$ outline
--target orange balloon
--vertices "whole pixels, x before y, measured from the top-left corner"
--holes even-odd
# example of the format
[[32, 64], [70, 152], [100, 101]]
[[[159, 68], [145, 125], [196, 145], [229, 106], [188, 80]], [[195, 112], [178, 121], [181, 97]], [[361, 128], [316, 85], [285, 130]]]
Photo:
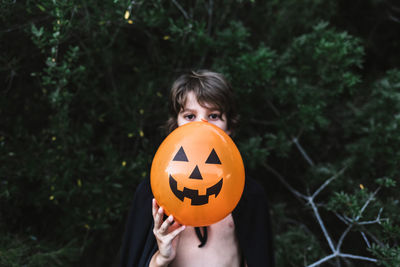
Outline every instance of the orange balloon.
[[177, 128], [162, 142], [155, 155], [152, 163], [150, 176], [152, 192], [158, 204], [163, 207], [167, 215], [172, 214], [177, 222], [191, 226], [206, 226], [217, 222], [224, 218], [233, 211], [240, 199], [244, 189], [245, 177], [244, 165], [239, 151], [230, 137], [218, 127], [209, 122], [190, 122]]

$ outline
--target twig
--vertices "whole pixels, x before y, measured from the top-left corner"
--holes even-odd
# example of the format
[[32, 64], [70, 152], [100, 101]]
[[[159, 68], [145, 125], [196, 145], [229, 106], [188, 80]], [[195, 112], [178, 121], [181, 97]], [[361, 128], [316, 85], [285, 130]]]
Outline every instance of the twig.
[[277, 171], [268, 165], [269, 164], [264, 163], [263, 166], [269, 171], [276, 176], [281, 183], [291, 192], [297, 197], [306, 201], [308, 200], [308, 197], [307, 197], [296, 190], [287, 182], [285, 178], [280, 175]]
[[187, 20], [191, 20], [190, 19], [187, 13], [182, 7], [176, 0], [172, 0], [172, 1], [175, 5], [181, 12]]
[[334, 253], [332, 254], [327, 256], [310, 265], [306, 266], [309, 267], [314, 267], [319, 265], [333, 258], [338, 257], [355, 259], [369, 261], [373, 262], [377, 262], [377, 259], [372, 258], [368, 257], [361, 256], [350, 254], [338, 253]]
[[319, 224], [328, 243], [330, 248], [331, 248], [332, 252], [336, 252], [335, 251], [334, 245], [331, 238], [319, 213], [318, 209], [315, 204], [312, 197], [309, 197], [309, 203], [311, 206], [313, 210]]
[[342, 216], [336, 212], [335, 213], [335, 214], [341, 221], [347, 225], [350, 223]]
[[342, 234], [338, 242], [336, 249], [336, 251], [340, 251], [340, 249], [344, 239], [347, 235], [354, 225], [352, 224], [350, 224]]
[[296, 146], [300, 152], [309, 164], [310, 166], [314, 166], [314, 162], [312, 160], [305, 151], [302, 147], [298, 141], [298, 138], [297, 137], [293, 137], [292, 139], [293, 143], [295, 143]]
[[307, 266], [308, 267], [312, 267], [320, 265], [320, 264], [329, 260], [337, 256], [334, 254], [330, 254], [332, 255], [329, 255], [323, 258], [312, 264]]
[[273, 104], [270, 100], [267, 100], [267, 102], [269, 106], [278, 118], [279, 116], [280, 118], [280, 113], [279, 111]]
[[368, 231], [366, 231], [366, 233], [369, 237], [373, 239], [373, 241], [379, 245], [379, 246], [383, 247], [385, 244], [381, 241], [374, 235]]
[[366, 202], [361, 209], [359, 214], [356, 218], [355, 220], [358, 221], [364, 211], [369, 204], [373, 199], [378, 192], [380, 191], [381, 187], [378, 187], [374, 192], [374, 193], [370, 195], [370, 196]]
[[357, 225], [367, 225], [374, 224], [378, 223], [379, 225], [382, 221], [386, 221], [388, 220], [387, 218], [383, 219], [377, 218], [377, 219], [370, 221], [368, 221], [358, 222]]
[[314, 198], [325, 188], [326, 188], [327, 185], [339, 176], [343, 174], [343, 173], [347, 168], [347, 166], [343, 168], [337, 173], [333, 176], [327, 180], [316, 190], [312, 196], [312, 198]]
[[[309, 202], [311, 205], [322, 230], [327, 241], [333, 253], [306, 267], [313, 267], [318, 265], [333, 258], [341, 257], [342, 258], [348, 258], [369, 261], [373, 262], [377, 262], [377, 259], [372, 258], [368, 257], [350, 254], [342, 253], [340, 251], [342, 245], [345, 238], [355, 224], [359, 225], [376, 223], [380, 223], [381, 220], [380, 217], [382, 210], [380, 210], [376, 219], [372, 221], [360, 222], [358, 221], [366, 208], [380, 190], [380, 186], [373, 194], [372, 193], [360, 210], [359, 214], [355, 219], [351, 219], [346, 216], [342, 216], [336, 213], [335, 214], [348, 226], [341, 236], [335, 249], [333, 243], [325, 226], [320, 216], [317, 208], [314, 202], [314, 198], [318, 190], [313, 194], [313, 197], [309, 197]], [[370, 247], [370, 244], [363, 232], [361, 232], [363, 237], [366, 242], [368, 247]], [[326, 183], [318, 189], [321, 189]]]
[[365, 232], [360, 231], [362, 232], [360, 232], [362, 236], [368, 247], [369, 249], [371, 247], [370, 243], [368, 239], [364, 233]]
[[[345, 258], [361, 260], [373, 262], [377, 262], [377, 259], [363, 256], [341, 253], [340, 250], [344, 240], [354, 225], [359, 225], [376, 223], [380, 223], [381, 219], [380, 216], [382, 209], [380, 210], [376, 219], [372, 221], [358, 222], [363, 213], [380, 189], [380, 187], [376, 189], [374, 193], [372, 193], [361, 208], [357, 217], [352, 219], [346, 216], [335, 213], [340, 220], [347, 225], [347, 227], [340, 237], [336, 247], [319, 213], [317, 205], [314, 200], [319, 194], [324, 189], [336, 178], [343, 174], [343, 173], [347, 168], [346, 166], [333, 176], [324, 182], [312, 195], [308, 194], [308, 196], [301, 193], [295, 189], [288, 183], [284, 177], [266, 163], [264, 163], [265, 168], [275, 175], [284, 186], [297, 197], [306, 201], [310, 205], [319, 224], [325, 238], [332, 252], [331, 254], [307, 266], [308, 267], [314, 267], [319, 265], [334, 258]], [[293, 141], [299, 150], [311, 166], [315, 165], [299, 143], [297, 138], [294, 136]], [[370, 246], [369, 242], [366, 238], [364, 233], [362, 232], [364, 238], [369, 248]]]
[[339, 253], [338, 255], [339, 257], [355, 259], [369, 261], [373, 262], [377, 262], [377, 259], [363, 256], [361, 256], [350, 254]]

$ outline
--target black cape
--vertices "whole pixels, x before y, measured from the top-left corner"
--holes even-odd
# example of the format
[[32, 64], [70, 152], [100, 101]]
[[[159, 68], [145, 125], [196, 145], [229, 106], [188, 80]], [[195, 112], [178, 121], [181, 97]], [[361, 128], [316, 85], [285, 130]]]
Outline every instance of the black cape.
[[[245, 186], [243, 194], [237, 206], [232, 213], [236, 232], [243, 255], [248, 267], [270, 267], [274, 266], [274, 258], [272, 246], [272, 240], [268, 207], [266, 196], [264, 191], [260, 185], [250, 178], [246, 178]], [[120, 267], [147, 267], [154, 253], [158, 250], [156, 241], [153, 232], [152, 203], [153, 196], [150, 185], [149, 178], [140, 184], [137, 188], [127, 222], [121, 250]]]

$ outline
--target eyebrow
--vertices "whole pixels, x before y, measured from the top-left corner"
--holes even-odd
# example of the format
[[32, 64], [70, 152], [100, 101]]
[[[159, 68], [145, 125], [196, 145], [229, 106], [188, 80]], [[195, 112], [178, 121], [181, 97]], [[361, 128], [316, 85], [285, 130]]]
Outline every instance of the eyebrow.
[[194, 114], [195, 110], [192, 109], [182, 108], [180, 112], [193, 112]]
[[[205, 108], [210, 112], [218, 112], [222, 113], [222, 111], [217, 108]], [[180, 111], [183, 112], [192, 112], [194, 113], [197, 112], [193, 109], [188, 108], [184, 108]]]

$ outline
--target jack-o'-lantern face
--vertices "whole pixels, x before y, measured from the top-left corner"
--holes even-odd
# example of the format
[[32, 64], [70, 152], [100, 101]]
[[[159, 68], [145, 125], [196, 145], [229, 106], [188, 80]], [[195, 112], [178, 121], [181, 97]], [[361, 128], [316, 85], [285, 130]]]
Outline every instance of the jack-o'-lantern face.
[[[169, 176], [169, 182], [170, 188], [174, 195], [179, 199], [183, 201], [185, 197], [191, 199], [191, 205], [206, 205], [209, 201], [209, 196], [213, 195], [217, 197], [221, 190], [223, 183], [223, 178], [221, 178], [214, 184], [210, 186], [205, 188], [205, 194], [199, 196], [199, 188], [196, 189], [184, 187], [183, 190], [179, 190], [177, 185], [177, 181], [173, 177], [171, 173]], [[210, 154], [204, 164], [221, 164], [220, 159], [213, 148]], [[182, 146], [173, 159], [173, 161], [187, 162], [189, 161]], [[203, 180], [203, 177], [197, 164], [188, 178], [189, 179]], [[200, 187], [205, 187], [201, 184], [197, 180], [196, 185], [200, 185]]]
[[244, 168], [240, 154], [235, 145], [228, 135], [216, 126], [206, 122], [193, 122], [186, 125], [179, 127], [166, 138], [159, 148], [153, 160], [151, 171], [151, 185], [153, 193], [159, 205], [163, 206], [167, 214], [173, 214], [176, 220], [182, 224], [194, 226], [204, 226], [212, 224], [226, 217], [235, 207], [240, 199], [244, 185]]

